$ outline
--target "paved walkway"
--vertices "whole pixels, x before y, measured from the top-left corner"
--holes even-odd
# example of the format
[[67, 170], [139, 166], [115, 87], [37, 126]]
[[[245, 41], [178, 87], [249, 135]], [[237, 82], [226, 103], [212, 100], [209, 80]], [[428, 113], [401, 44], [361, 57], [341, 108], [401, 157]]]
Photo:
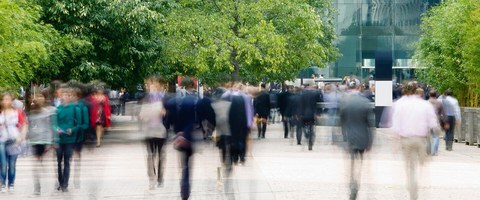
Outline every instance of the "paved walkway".
[[[245, 165], [235, 166], [231, 180], [231, 188], [225, 188], [217, 179], [220, 162], [218, 149], [211, 143], [202, 141], [197, 143], [197, 152], [194, 156], [191, 199], [242, 199], [276, 200], [299, 199], [330, 199], [335, 200], [348, 199], [348, 159], [341, 147], [331, 144], [331, 129], [327, 127], [317, 127], [317, 138], [312, 152], [305, 146], [299, 146], [291, 139], [284, 139], [281, 124], [269, 125], [265, 140], [253, 139], [253, 146]], [[53, 153], [45, 160], [42, 182], [42, 194], [38, 197], [33, 196], [33, 183], [32, 178], [33, 160], [31, 156], [19, 158], [17, 165], [17, 176], [15, 192], [0, 193], [0, 199], [175, 199], [179, 199], [179, 185], [180, 173], [178, 154], [169, 143], [166, 147], [165, 187], [149, 191], [145, 163], [145, 148], [141, 142], [142, 137], [134, 123], [130, 123], [130, 118], [115, 118], [116, 125], [105, 138], [105, 144], [100, 148], [84, 149], [81, 166], [79, 189], [73, 185], [75, 175], [73, 171], [69, 193], [62, 193], [55, 191], [56, 169]], [[445, 152], [443, 143], [438, 157], [434, 157], [424, 166], [420, 184], [420, 199], [480, 199], [480, 149], [462, 144], [454, 144], [454, 152]], [[363, 169], [359, 199], [376, 199], [380, 200], [397, 199], [408, 199], [408, 193], [405, 186], [405, 176], [402, 159], [399, 150], [398, 142], [389, 131], [383, 129], [376, 132], [375, 144], [371, 152], [367, 154]]]

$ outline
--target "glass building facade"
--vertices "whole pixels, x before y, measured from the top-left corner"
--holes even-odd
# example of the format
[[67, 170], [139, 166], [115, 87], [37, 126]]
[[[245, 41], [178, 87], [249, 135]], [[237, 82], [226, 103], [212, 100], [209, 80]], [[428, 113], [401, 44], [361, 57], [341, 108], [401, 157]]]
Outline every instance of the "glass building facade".
[[337, 9], [338, 14], [335, 20], [336, 32], [338, 37], [336, 43], [342, 55], [336, 62], [331, 64], [329, 68], [330, 77], [341, 77], [349, 75], [356, 75], [365, 78], [374, 74], [375, 58], [375, 52], [388, 50], [392, 52], [394, 77], [399, 80], [411, 78], [414, 72], [411, 62], [411, 58], [414, 50], [413, 43], [419, 39], [421, 16], [432, 6], [436, 5], [440, 0], [335, 0], [334, 4]]

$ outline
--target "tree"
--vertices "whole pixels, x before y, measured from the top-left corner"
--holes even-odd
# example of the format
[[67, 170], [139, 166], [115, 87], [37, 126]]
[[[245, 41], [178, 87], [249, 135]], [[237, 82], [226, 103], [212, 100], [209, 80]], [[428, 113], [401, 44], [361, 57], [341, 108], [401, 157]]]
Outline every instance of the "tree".
[[30, 81], [40, 81], [45, 77], [58, 73], [60, 65], [55, 61], [60, 58], [64, 51], [64, 46], [73, 44], [77, 40], [69, 40], [60, 34], [51, 26], [40, 22], [40, 8], [25, 0], [5, 0], [0, 2], [0, 70], [0, 87], [13, 89], [22, 86], [27, 86]]
[[160, 66], [161, 36], [158, 25], [162, 20], [161, 10], [169, 6], [162, 1], [122, 0], [42, 0], [38, 2], [44, 8], [43, 17], [44, 21], [51, 24], [63, 34], [68, 34], [85, 41], [93, 47], [87, 55], [69, 57], [62, 71], [63, 79], [75, 79], [86, 82], [98, 79], [104, 81], [113, 87], [131, 86], [143, 81], [144, 77]]
[[180, 74], [195, 75], [204, 80], [211, 82], [227, 79], [236, 80], [254, 80], [258, 81], [265, 79], [272, 81], [283, 81], [291, 79], [303, 68], [313, 65], [322, 66], [335, 59], [338, 54], [337, 50], [333, 44], [335, 37], [332, 24], [333, 10], [330, 1], [326, 0], [309, 1], [305, 0], [208, 0], [180, 0], [175, 5], [173, 9], [166, 13], [165, 23], [161, 23], [164, 34], [164, 50], [162, 56], [166, 65], [170, 66], [169, 71]]
[[479, 17], [480, 9], [480, 0], [448, 0], [437, 6], [431, 9], [422, 19], [422, 23], [421, 27], [422, 33], [418, 43], [415, 57], [423, 69], [419, 71], [419, 78], [432, 85], [442, 91], [451, 88], [458, 97], [462, 105], [471, 106], [478, 106], [480, 87], [479, 72], [480, 62], [477, 57], [480, 50], [478, 31], [480, 31]]

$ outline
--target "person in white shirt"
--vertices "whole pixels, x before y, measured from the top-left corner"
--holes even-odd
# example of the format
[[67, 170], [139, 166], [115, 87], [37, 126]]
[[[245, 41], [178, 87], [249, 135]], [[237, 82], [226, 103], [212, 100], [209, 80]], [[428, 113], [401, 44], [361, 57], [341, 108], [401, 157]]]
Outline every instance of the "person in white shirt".
[[410, 199], [418, 199], [418, 187], [416, 175], [418, 166], [424, 163], [427, 156], [426, 145], [427, 141], [427, 137], [431, 130], [435, 130], [439, 129], [439, 124], [433, 106], [428, 102], [416, 95], [415, 92], [418, 87], [416, 82], [409, 82], [402, 91], [403, 95], [393, 106], [392, 123], [392, 130], [399, 135], [405, 161], [406, 167], [408, 188], [410, 193]]
[[452, 91], [449, 89], [445, 91], [445, 94], [442, 99], [442, 106], [443, 104], [445, 114], [447, 117], [448, 128], [446, 128], [445, 140], [446, 142], [446, 150], [448, 151], [452, 151], [454, 138], [454, 133], [456, 126], [460, 124], [461, 120], [460, 108], [459, 105], [458, 100], [453, 97], [452, 96]]

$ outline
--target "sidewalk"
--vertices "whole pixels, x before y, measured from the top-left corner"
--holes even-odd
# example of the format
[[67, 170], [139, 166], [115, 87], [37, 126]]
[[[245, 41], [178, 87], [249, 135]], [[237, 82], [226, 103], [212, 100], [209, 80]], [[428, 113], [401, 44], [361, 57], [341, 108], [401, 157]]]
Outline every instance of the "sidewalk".
[[[305, 146], [299, 146], [291, 139], [284, 139], [281, 124], [269, 125], [265, 140], [253, 139], [253, 147], [245, 165], [235, 166], [232, 176], [232, 191], [226, 194], [217, 178], [217, 168], [221, 166], [218, 149], [210, 142], [197, 142], [196, 147], [197, 152], [193, 157], [192, 194], [191, 199], [256, 199], [263, 200], [276, 199], [280, 200], [295, 199], [326, 199], [339, 200], [348, 199], [348, 159], [341, 147], [330, 144], [330, 127], [317, 127], [317, 138], [312, 152]], [[181, 174], [177, 152], [170, 143], [165, 146], [166, 154], [165, 177], [164, 187], [152, 191], [147, 190], [148, 186], [145, 163], [145, 148], [141, 141], [143, 137], [135, 123], [124, 117], [114, 117], [115, 126], [105, 137], [105, 143], [101, 148], [85, 149], [83, 155], [79, 189], [74, 189], [74, 173], [72, 169], [70, 192], [60, 193], [54, 190], [56, 179], [56, 165], [52, 154], [44, 163], [45, 169], [42, 179], [42, 195], [36, 199], [180, 199], [179, 181]], [[454, 152], [446, 152], [442, 143], [439, 156], [435, 157], [424, 167], [420, 185], [420, 199], [480, 199], [480, 149], [462, 144], [454, 144]], [[408, 199], [408, 193], [405, 185], [404, 164], [399, 153], [398, 143], [388, 130], [382, 129], [376, 131], [375, 142], [371, 152], [367, 154], [364, 163], [359, 199], [376, 199], [380, 200], [397, 199]], [[16, 187], [14, 193], [0, 193], [0, 199], [31, 199], [33, 191], [32, 171], [33, 167], [33, 157], [18, 158]]]

